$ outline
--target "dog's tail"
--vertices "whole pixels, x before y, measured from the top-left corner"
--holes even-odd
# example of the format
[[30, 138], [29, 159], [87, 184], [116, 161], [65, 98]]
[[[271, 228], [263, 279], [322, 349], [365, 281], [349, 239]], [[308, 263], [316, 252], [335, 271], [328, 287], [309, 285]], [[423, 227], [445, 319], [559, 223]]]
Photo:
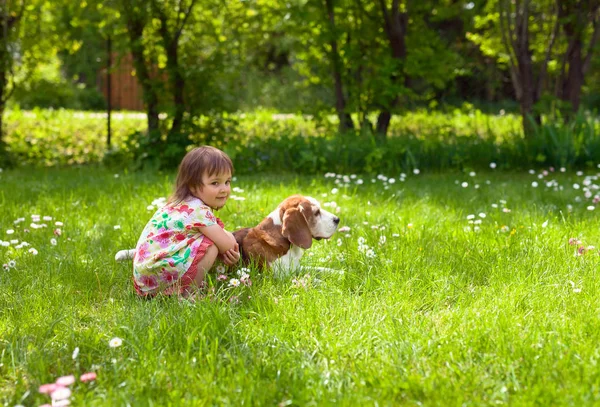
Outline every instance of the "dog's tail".
[[124, 261], [133, 259], [135, 255], [136, 250], [134, 249], [130, 249], [128, 250], [120, 250], [120, 251], [116, 253], [115, 258], [116, 261]]

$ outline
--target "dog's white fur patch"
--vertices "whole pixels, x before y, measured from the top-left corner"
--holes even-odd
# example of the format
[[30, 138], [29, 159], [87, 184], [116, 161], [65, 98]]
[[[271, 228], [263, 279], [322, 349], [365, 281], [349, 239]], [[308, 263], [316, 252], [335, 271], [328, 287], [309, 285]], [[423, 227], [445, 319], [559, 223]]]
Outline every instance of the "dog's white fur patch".
[[116, 261], [121, 261], [130, 260], [134, 258], [136, 250], [135, 249], [132, 249], [128, 250], [121, 250], [116, 253], [115, 258]]

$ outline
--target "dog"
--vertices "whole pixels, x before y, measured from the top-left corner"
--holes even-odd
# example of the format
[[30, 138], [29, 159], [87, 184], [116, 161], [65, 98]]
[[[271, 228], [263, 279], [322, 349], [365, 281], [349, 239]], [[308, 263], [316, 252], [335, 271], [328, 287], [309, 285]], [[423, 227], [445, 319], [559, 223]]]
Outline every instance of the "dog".
[[[293, 195], [282, 201], [275, 210], [265, 218], [255, 227], [236, 230], [233, 234], [239, 246], [243, 265], [255, 264], [264, 269], [272, 269], [276, 275], [286, 275], [301, 269], [299, 262], [305, 250], [311, 248], [313, 240], [329, 239], [335, 232], [339, 226], [340, 218], [322, 208], [316, 199], [300, 195]], [[131, 259], [135, 256], [135, 249], [119, 251], [115, 257], [116, 262]]]
[[256, 226], [252, 228], [245, 228], [232, 232], [240, 248], [242, 264], [254, 263], [265, 269], [271, 269], [279, 274], [288, 274], [300, 268], [299, 262], [305, 250], [311, 248], [313, 240], [329, 239], [336, 231], [340, 222], [340, 218], [329, 212], [322, 209], [318, 201], [313, 198], [299, 195], [294, 195], [287, 198], [272, 212]]

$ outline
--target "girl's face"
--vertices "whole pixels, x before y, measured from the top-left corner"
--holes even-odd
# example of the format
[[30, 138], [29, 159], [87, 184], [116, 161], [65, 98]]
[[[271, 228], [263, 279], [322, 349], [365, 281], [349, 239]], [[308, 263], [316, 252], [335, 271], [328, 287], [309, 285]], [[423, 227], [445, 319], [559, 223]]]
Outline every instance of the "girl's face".
[[207, 205], [213, 209], [219, 209], [223, 207], [229, 197], [230, 193], [231, 173], [229, 172], [210, 175], [204, 174], [202, 177], [202, 185], [191, 190], [193, 194]]

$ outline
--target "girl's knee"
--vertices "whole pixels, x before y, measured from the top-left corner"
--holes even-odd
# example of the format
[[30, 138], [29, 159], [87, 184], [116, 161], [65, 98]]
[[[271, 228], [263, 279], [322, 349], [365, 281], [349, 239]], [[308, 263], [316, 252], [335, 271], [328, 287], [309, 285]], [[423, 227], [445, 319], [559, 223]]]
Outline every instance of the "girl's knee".
[[206, 255], [216, 259], [219, 253], [217, 246], [213, 244], [207, 248]]

